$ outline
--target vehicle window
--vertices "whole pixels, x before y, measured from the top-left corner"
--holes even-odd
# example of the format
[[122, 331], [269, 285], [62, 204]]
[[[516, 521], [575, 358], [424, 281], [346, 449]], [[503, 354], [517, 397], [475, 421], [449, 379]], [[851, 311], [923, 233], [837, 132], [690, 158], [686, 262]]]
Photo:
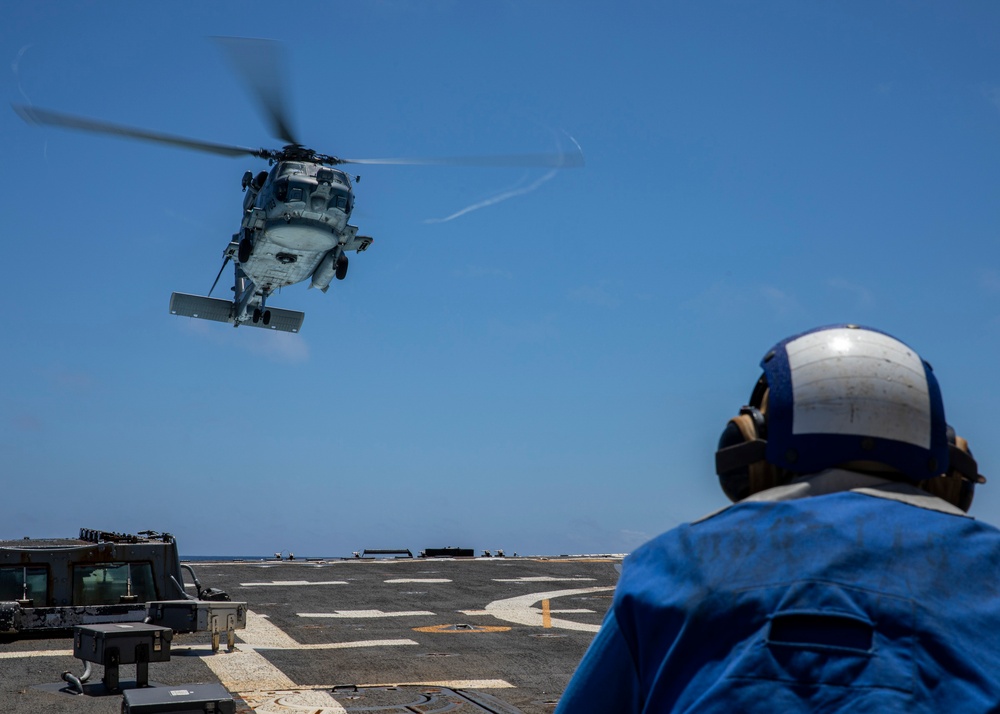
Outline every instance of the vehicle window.
[[289, 182], [287, 202], [303, 201], [307, 198], [310, 192], [309, 186], [296, 182]]
[[280, 174], [284, 175], [292, 173], [302, 173], [304, 170], [304, 166], [302, 163], [294, 162], [286, 162], [280, 165]]
[[287, 200], [288, 188], [288, 179], [279, 181], [275, 185], [275, 198], [279, 201], [283, 202]]
[[79, 565], [73, 567], [73, 605], [91, 605], [118, 604], [122, 597], [130, 593], [138, 598], [139, 603], [154, 600], [156, 596], [151, 564], [147, 563], [105, 563], [92, 565]]
[[348, 196], [347, 192], [334, 190], [329, 202], [329, 208], [336, 208], [346, 212], [348, 203]]
[[25, 597], [34, 600], [35, 606], [41, 607], [46, 605], [48, 600], [47, 577], [47, 568], [40, 566], [5, 566], [0, 568], [0, 601], [12, 601], [19, 600]]

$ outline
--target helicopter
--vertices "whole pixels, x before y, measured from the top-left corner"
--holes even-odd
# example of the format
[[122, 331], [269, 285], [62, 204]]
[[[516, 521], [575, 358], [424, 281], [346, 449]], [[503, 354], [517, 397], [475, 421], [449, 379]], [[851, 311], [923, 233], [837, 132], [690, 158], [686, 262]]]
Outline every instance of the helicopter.
[[[355, 204], [354, 184], [361, 179], [336, 167], [348, 164], [446, 165], [465, 166], [513, 166], [565, 168], [583, 166], [582, 151], [562, 153], [472, 157], [348, 159], [320, 153], [298, 142], [282, 95], [283, 77], [288, 77], [280, 43], [270, 40], [239, 38], [216, 38], [255, 98], [275, 137], [283, 142], [282, 149], [253, 148], [221, 144], [107, 122], [22, 104], [11, 104], [15, 112], [28, 123], [48, 125], [122, 137], [230, 157], [250, 156], [269, 161], [270, 171], [245, 171], [241, 183], [244, 194], [240, 225], [223, 250], [223, 263], [207, 295], [172, 292], [169, 307], [170, 314], [296, 333], [304, 323], [304, 312], [273, 307], [267, 301], [276, 290], [308, 280], [310, 287], [326, 292], [334, 279], [344, 280], [349, 266], [348, 252], [363, 253], [373, 244], [373, 237], [358, 234], [359, 228], [348, 223]], [[229, 262], [234, 266], [233, 300], [211, 296]]]

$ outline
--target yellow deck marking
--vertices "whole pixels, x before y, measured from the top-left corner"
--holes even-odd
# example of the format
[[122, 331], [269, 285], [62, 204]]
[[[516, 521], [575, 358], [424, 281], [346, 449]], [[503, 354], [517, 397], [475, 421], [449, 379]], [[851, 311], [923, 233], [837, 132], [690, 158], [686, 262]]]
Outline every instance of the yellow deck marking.
[[505, 632], [512, 629], [506, 626], [472, 626], [468, 628], [458, 628], [453, 624], [445, 624], [440, 625], [412, 628], [414, 631], [430, 633], [475, 632]]
[[550, 606], [550, 600], [545, 598], [542, 602], [542, 628], [552, 628]]

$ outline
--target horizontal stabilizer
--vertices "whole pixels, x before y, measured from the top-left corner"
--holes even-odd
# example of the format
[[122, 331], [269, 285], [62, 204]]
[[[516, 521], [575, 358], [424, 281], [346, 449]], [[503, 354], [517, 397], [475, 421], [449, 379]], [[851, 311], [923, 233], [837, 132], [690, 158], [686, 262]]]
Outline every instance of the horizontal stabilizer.
[[221, 298], [212, 298], [175, 292], [171, 294], [170, 307], [171, 314], [223, 322], [231, 322], [232, 302]]
[[[174, 292], [171, 296], [170, 309], [171, 314], [234, 324], [232, 312], [233, 303], [228, 300]], [[255, 324], [251, 320], [241, 321], [242, 325], [296, 333], [301, 329], [305, 317], [304, 312], [268, 307], [267, 310], [270, 314], [269, 324], [265, 325], [262, 320]]]
[[250, 321], [241, 324], [257, 327], [268, 328], [274, 330], [297, 333], [301, 328], [305, 316], [304, 312], [269, 307], [265, 308], [272, 314], [268, 325], [265, 325], [262, 321], [256, 324]]

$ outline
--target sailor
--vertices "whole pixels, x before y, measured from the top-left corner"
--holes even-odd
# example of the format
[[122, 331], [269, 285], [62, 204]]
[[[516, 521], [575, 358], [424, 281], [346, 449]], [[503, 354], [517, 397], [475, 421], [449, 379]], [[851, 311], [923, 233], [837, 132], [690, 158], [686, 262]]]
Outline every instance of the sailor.
[[762, 358], [763, 372], [748, 403], [724, 428], [715, 457], [721, 487], [734, 505], [668, 532], [643, 545], [626, 559], [610, 611], [556, 708], [557, 714], [588, 712], [1000, 712], [1000, 531], [967, 516], [976, 484], [984, 483], [965, 441], [947, 425], [939, 387], [931, 367], [908, 346], [881, 331], [849, 325], [819, 328], [781, 341]]

